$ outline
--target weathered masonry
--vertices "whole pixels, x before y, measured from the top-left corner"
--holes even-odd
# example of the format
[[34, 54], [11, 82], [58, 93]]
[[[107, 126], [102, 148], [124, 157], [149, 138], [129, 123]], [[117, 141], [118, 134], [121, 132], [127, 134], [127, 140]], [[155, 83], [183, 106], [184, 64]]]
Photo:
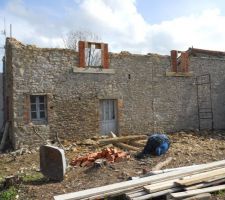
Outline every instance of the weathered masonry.
[[[155, 54], [138, 55], [127, 52], [115, 53], [108, 53], [108, 45], [104, 43], [79, 42], [79, 52], [72, 50], [62, 49], [39, 48], [29, 45], [25, 45], [10, 37], [6, 41], [6, 55], [4, 67], [4, 92], [5, 120], [11, 124], [9, 130], [11, 140], [15, 148], [25, 145], [35, 145], [41, 142], [39, 135], [44, 138], [53, 140], [57, 137], [67, 140], [89, 138], [96, 135], [105, 134], [112, 131], [118, 134], [144, 134], [156, 131], [175, 131], [185, 129], [200, 129], [208, 128], [225, 129], [225, 53], [191, 48], [186, 52], [172, 51], [170, 56], [163, 56]], [[93, 54], [95, 59], [91, 60]]]

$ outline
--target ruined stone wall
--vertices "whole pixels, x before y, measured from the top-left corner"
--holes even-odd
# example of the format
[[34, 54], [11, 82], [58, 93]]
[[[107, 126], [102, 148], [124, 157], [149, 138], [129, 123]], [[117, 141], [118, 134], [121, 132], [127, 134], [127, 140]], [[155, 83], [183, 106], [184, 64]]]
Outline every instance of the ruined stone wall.
[[[155, 131], [174, 131], [184, 129], [198, 129], [197, 93], [195, 81], [196, 76], [205, 73], [211, 73], [212, 79], [213, 105], [215, 124], [215, 128], [221, 129], [225, 127], [223, 121], [225, 116], [224, 103], [224, 70], [225, 64], [223, 60], [213, 59], [215, 60], [204, 59], [200, 57], [192, 57], [190, 61], [190, 71], [193, 71], [193, 76], [189, 77], [180, 77], [166, 76], [166, 71], [170, 71], [170, 57], [152, 54], [146, 55], [137, 55], [126, 53], [114, 54], [110, 54], [110, 69], [114, 69], [114, 73], [78, 73], [74, 69], [78, 64], [78, 55], [75, 51], [63, 49], [43, 49], [32, 46], [25, 46], [11, 39], [12, 52], [13, 86], [13, 133], [17, 141], [15, 147], [26, 144], [30, 145], [42, 143], [39, 135], [45, 139], [55, 139], [57, 133], [60, 139], [82, 139], [91, 137], [99, 134], [99, 101], [102, 99], [116, 99], [118, 106], [118, 134], [146, 134]], [[26, 95], [44, 94], [47, 96], [48, 108], [47, 106], [48, 119], [46, 123], [37, 125], [32, 123], [26, 119]]]
[[4, 120], [4, 113], [3, 98], [3, 73], [0, 73], [0, 127], [2, 127]]
[[6, 43], [6, 48], [7, 50], [5, 55], [5, 59], [6, 63], [5, 64], [5, 68], [3, 73], [3, 77], [4, 81], [3, 87], [4, 93], [3, 91], [4, 97], [3, 95], [4, 107], [4, 120], [9, 122], [9, 137], [13, 144], [14, 146], [15, 144], [14, 125], [14, 117], [13, 115], [14, 111], [13, 106], [14, 102], [13, 97], [13, 82], [14, 84], [13, 75], [13, 71], [12, 52], [12, 46], [8, 43]]

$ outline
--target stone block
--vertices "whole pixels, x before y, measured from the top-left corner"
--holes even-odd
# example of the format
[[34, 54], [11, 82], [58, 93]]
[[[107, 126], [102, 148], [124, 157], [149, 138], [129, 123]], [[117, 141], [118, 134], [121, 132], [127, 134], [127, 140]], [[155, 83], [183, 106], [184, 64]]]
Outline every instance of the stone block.
[[43, 175], [51, 180], [60, 181], [62, 181], [66, 170], [66, 162], [64, 150], [57, 147], [52, 146], [48, 145], [44, 145], [40, 147], [40, 168]]

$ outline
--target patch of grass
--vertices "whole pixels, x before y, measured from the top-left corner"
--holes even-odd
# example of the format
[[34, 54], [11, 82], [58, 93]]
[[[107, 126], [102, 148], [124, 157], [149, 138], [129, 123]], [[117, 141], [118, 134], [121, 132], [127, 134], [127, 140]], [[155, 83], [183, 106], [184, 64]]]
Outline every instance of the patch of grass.
[[1, 192], [0, 193], [0, 199], [3, 200], [15, 200], [17, 193], [17, 192], [16, 188], [12, 186], [13, 187], [11, 187], [8, 189]]
[[214, 193], [217, 195], [222, 196], [224, 196], [225, 194], [225, 190], [220, 190]]
[[24, 183], [29, 182], [37, 182], [43, 180], [44, 176], [40, 173], [39, 172], [35, 172], [31, 174], [27, 174], [22, 177], [23, 182], [26, 182]]

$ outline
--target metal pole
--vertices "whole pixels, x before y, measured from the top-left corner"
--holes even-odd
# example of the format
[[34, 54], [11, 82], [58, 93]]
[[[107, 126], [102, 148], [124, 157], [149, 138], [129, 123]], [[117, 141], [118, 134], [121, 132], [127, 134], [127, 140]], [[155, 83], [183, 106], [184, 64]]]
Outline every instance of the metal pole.
[[10, 38], [12, 38], [12, 24], [10, 24]]

